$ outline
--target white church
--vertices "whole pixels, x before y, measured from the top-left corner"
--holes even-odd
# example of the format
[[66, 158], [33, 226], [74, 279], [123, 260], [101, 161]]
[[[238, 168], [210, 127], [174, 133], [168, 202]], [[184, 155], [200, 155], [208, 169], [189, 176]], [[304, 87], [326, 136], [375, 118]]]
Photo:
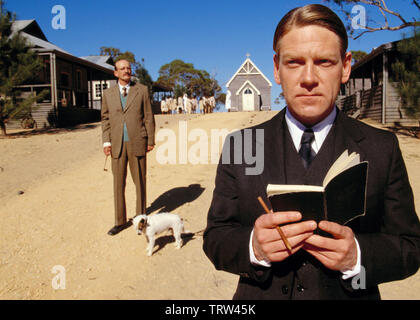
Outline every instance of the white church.
[[248, 53], [246, 59], [227, 83], [226, 85], [227, 89], [226, 100], [226, 109], [229, 111], [262, 111], [271, 110], [271, 90], [272, 84], [264, 74], [262, 73], [251, 59]]

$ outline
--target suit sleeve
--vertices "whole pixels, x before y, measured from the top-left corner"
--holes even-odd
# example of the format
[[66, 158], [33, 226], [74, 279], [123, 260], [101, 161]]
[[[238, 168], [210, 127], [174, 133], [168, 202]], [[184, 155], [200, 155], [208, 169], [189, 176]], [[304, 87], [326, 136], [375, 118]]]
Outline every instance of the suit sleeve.
[[154, 115], [152, 111], [151, 103], [148, 90], [147, 87], [144, 94], [144, 116], [145, 126], [147, 134], [148, 139], [147, 143], [150, 147], [155, 145], [155, 122]]
[[250, 237], [253, 227], [252, 225], [248, 225], [242, 221], [247, 212], [241, 212], [238, 204], [239, 198], [236, 173], [237, 168], [231, 164], [223, 164], [220, 160], [217, 170], [214, 194], [208, 214], [207, 225], [204, 235], [203, 249], [207, 256], [218, 270], [222, 270], [236, 274], [246, 278], [251, 278], [259, 282], [264, 282], [270, 274], [271, 269], [261, 266], [255, 266], [250, 263], [249, 245]]
[[111, 128], [109, 116], [109, 112], [106, 94], [103, 94], [102, 100], [101, 111], [102, 132], [102, 139], [103, 143], [110, 142], [111, 142]]
[[410, 186], [406, 169], [398, 143], [397, 138], [392, 134], [393, 141], [389, 171], [384, 192], [382, 220], [378, 221], [379, 227], [379, 233], [364, 233], [356, 234], [361, 250], [361, 263], [365, 271], [366, 283], [367, 287], [390, 281], [400, 280], [412, 275], [418, 270], [420, 262], [420, 226], [418, 217], [415, 211], [413, 194]]

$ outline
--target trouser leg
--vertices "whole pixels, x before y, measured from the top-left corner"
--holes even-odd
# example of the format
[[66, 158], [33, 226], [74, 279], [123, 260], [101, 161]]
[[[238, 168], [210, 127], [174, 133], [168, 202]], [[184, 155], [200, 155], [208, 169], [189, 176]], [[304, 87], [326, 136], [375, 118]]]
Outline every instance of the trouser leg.
[[126, 210], [125, 193], [127, 170], [127, 148], [126, 143], [123, 143], [122, 153], [118, 159], [112, 159], [113, 184], [114, 190], [114, 201], [115, 223], [116, 226], [122, 225], [126, 223]]
[[128, 149], [128, 159], [130, 170], [131, 175], [136, 189], [136, 214], [146, 214], [146, 155], [140, 157], [133, 155]]

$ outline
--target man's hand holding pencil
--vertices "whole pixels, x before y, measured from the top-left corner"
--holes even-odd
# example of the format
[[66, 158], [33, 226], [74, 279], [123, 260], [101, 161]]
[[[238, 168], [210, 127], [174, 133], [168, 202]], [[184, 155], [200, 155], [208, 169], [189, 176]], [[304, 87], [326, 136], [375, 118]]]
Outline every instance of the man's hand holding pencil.
[[307, 221], [299, 222], [302, 218], [301, 213], [293, 211], [275, 212], [269, 211], [268, 214], [265, 207], [266, 214], [261, 215], [255, 222], [252, 243], [255, 256], [259, 261], [264, 260], [272, 262], [278, 262], [283, 260], [303, 247], [305, 240], [309, 238], [317, 227], [316, 221]]

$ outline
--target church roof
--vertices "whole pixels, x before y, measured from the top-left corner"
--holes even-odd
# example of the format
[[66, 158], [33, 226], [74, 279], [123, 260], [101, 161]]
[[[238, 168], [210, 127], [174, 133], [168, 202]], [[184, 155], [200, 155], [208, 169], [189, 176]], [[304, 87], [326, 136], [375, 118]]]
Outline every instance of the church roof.
[[236, 76], [241, 75], [260, 75], [266, 80], [270, 87], [272, 84], [268, 79], [258, 68], [252, 60], [248, 57], [246, 59], [231, 78], [226, 85], [227, 88]]

